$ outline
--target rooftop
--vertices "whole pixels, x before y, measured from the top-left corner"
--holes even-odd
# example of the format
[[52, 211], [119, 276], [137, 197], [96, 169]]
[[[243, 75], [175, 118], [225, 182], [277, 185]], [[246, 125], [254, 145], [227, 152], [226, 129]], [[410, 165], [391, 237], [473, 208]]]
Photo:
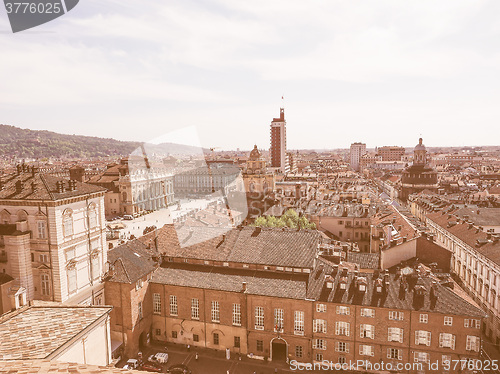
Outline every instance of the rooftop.
[[47, 358], [50, 354], [76, 336], [104, 315], [110, 312], [113, 307], [57, 306], [42, 305], [40, 306], [31, 306], [11, 312], [0, 317], [0, 360], [26, 360]]
[[[253, 264], [261, 264], [277, 266], [288, 266], [308, 268], [312, 268], [315, 255], [322, 237], [318, 231], [304, 229], [300, 230], [284, 228], [262, 228], [248, 227], [236, 228], [228, 231], [223, 229], [206, 227], [202, 228], [196, 228], [192, 235], [204, 235], [207, 239], [201, 242], [198, 237], [195, 244], [189, 245], [189, 236], [180, 235], [184, 240], [180, 244], [177, 233], [173, 225], [166, 225], [157, 231], [158, 251], [167, 257], [188, 258], [217, 261]], [[155, 239], [155, 232], [138, 239], [151, 244]]]
[[[93, 193], [106, 192], [104, 188], [84, 183], [77, 181], [73, 181], [75, 187], [70, 189], [68, 179], [40, 173], [23, 171], [22, 172], [0, 177], [0, 199], [21, 200], [58, 200], [85, 195]], [[64, 187], [63, 191], [57, 188], [58, 183], [62, 182]]]
[[[421, 277], [416, 273], [409, 275], [383, 273], [376, 271], [372, 273], [349, 271], [342, 271], [342, 265], [337, 267], [320, 258], [317, 266], [310, 276], [307, 298], [327, 302], [365, 306], [380, 307], [401, 310], [414, 310], [480, 317], [484, 317], [485, 313], [476, 306], [466, 301], [451, 289], [443, 285], [436, 279], [428, 275]], [[358, 287], [363, 281], [367, 289], [362, 293]], [[418, 287], [423, 289], [423, 295], [419, 296], [417, 292]], [[340, 283], [345, 283], [345, 290], [340, 287]], [[332, 282], [330, 289], [326, 283]], [[380, 286], [380, 292], [376, 289]]]
[[256, 295], [269, 296], [296, 299], [305, 299], [306, 295], [307, 277], [293, 274], [279, 274], [259, 271], [225, 268], [219, 268], [203, 266], [192, 266], [181, 264], [170, 263], [167, 268], [159, 268], [153, 275], [152, 282], [156, 283], [188, 287], [200, 288], [233, 292], [241, 292], [243, 288], [243, 283], [246, 282], [246, 293]]

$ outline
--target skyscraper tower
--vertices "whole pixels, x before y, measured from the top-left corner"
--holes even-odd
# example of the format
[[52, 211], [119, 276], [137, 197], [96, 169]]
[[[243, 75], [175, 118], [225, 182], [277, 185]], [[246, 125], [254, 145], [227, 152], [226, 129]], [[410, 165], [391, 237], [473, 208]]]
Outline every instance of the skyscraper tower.
[[286, 146], [286, 122], [284, 116], [284, 109], [282, 106], [280, 109], [280, 118], [273, 118], [271, 125], [271, 145], [270, 149], [271, 161], [271, 168], [280, 168], [280, 171], [284, 173], [288, 171], [287, 163]]

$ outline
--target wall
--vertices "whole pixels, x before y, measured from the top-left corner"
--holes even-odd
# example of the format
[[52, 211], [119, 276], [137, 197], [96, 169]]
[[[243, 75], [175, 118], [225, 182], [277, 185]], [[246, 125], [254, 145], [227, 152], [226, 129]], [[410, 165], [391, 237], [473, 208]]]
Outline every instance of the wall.
[[381, 269], [387, 269], [399, 264], [403, 261], [416, 257], [417, 237], [408, 241], [398, 245], [385, 249], [383, 249], [380, 253]]

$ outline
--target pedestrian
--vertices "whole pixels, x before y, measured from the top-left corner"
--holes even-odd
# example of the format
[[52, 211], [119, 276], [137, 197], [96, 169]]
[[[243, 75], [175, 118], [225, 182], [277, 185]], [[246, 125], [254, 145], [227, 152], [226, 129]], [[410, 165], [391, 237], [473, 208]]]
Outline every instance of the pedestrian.
[[195, 360], [199, 360], [198, 359], [199, 355], [198, 357], [198, 352], [196, 352], [195, 355]]

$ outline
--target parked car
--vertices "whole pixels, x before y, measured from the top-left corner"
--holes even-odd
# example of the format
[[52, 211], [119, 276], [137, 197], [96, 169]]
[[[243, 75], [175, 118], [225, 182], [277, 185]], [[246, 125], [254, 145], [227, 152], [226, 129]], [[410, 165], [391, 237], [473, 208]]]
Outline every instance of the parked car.
[[123, 368], [124, 369], [137, 369], [139, 365], [137, 359], [129, 359], [126, 364]]
[[161, 352], [156, 353], [156, 354], [149, 356], [148, 361], [154, 363], [159, 364], [163, 364], [167, 363], [169, 357], [167, 353]]
[[124, 215], [123, 218], [125, 220], [132, 220], [135, 218], [131, 215]]
[[140, 365], [139, 369], [152, 372], [161, 372], [162, 370], [162, 368], [150, 363], [145, 363], [141, 365]]

